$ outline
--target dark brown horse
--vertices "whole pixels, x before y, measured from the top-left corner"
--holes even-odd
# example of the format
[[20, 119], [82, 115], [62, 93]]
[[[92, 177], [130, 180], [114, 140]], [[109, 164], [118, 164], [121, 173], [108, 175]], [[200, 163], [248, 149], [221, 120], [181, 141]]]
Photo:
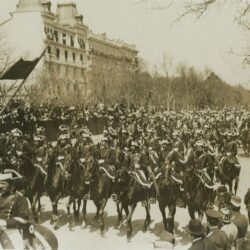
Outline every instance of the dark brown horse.
[[39, 223], [39, 220], [41, 208], [41, 202], [40, 200], [44, 191], [45, 191], [45, 179], [47, 174], [41, 166], [37, 164], [34, 164], [34, 168], [30, 169], [30, 175], [27, 179], [26, 187], [25, 189], [26, 195], [30, 201], [31, 205], [31, 209], [33, 214], [34, 221]]
[[67, 191], [68, 179], [66, 170], [63, 165], [58, 159], [56, 151], [53, 151], [49, 157], [48, 168], [47, 180], [46, 187], [47, 192], [52, 204], [52, 213], [51, 224], [54, 224], [54, 229], [58, 229], [58, 210], [57, 208], [59, 199], [67, 195]]
[[243, 147], [243, 149], [245, 153], [245, 154], [249, 156], [250, 152], [250, 129], [245, 128], [245, 130], [244, 128], [241, 132], [241, 139]]
[[132, 218], [133, 214], [138, 202], [143, 202], [146, 210], [146, 218], [144, 224], [144, 230], [147, 230], [149, 226], [151, 221], [150, 212], [150, 203], [149, 199], [150, 195], [149, 193], [153, 191], [152, 190], [144, 188], [138, 181], [133, 173], [129, 172], [125, 167], [117, 172], [115, 184], [115, 191], [118, 195], [119, 199], [121, 203], [121, 207], [120, 214], [118, 211], [118, 215], [121, 219], [121, 210], [124, 209], [126, 214], [126, 220], [120, 226], [127, 224], [127, 238], [130, 239], [132, 235]]
[[35, 222], [39, 222], [39, 217], [41, 208], [41, 204], [40, 199], [45, 189], [44, 181], [47, 173], [44, 170], [39, 164], [33, 164], [33, 162], [26, 156], [21, 155], [18, 159], [20, 159], [16, 161], [14, 165], [10, 165], [15, 171], [15, 169], [24, 177], [24, 181], [21, 188], [20, 189], [24, 191], [25, 196], [29, 199], [33, 216], [33, 218]]
[[[162, 215], [163, 221], [164, 226], [166, 231], [173, 233], [174, 229], [174, 218], [176, 211], [176, 209], [177, 195], [179, 191], [178, 188], [179, 188], [171, 176], [172, 168], [170, 168], [164, 167], [161, 172], [157, 182], [159, 187], [159, 198], [158, 196], [159, 207]], [[167, 220], [166, 215], [166, 207], [168, 207], [170, 216]]]
[[[222, 185], [228, 185], [229, 187], [230, 192], [232, 192], [233, 189], [234, 188], [234, 193], [236, 194], [237, 193], [239, 178], [240, 172], [240, 168], [241, 170], [239, 163], [231, 156], [223, 156], [220, 161], [220, 166], [217, 172], [217, 176], [220, 181], [221, 181]], [[234, 185], [234, 187], [233, 187], [233, 183]]]
[[[89, 197], [94, 203], [97, 209], [96, 214], [94, 218], [94, 221], [98, 221], [100, 227], [101, 233], [104, 233], [105, 229], [104, 216], [104, 210], [108, 200], [110, 197], [112, 193], [112, 182], [111, 178], [107, 175], [105, 171], [101, 170], [98, 165], [95, 161], [92, 161], [92, 164], [86, 164], [84, 175], [84, 180], [85, 184], [89, 185]], [[86, 216], [86, 201], [84, 201], [83, 214], [84, 212]]]
[[[74, 219], [72, 218], [70, 210], [72, 204], [73, 202], [73, 206], [75, 219], [79, 219], [79, 212], [82, 199], [83, 201], [83, 211], [82, 209], [83, 217], [82, 228], [86, 227], [87, 222], [86, 221], [86, 211], [87, 199], [89, 198], [90, 186], [90, 182], [85, 180], [85, 169], [87, 169], [92, 168], [95, 163], [94, 158], [90, 155], [86, 158], [82, 158], [74, 164], [74, 166], [71, 172], [69, 195], [70, 195], [67, 206], [67, 210], [69, 221], [69, 226], [70, 230], [72, 229], [75, 223]], [[76, 201], [78, 206], [76, 209]]]
[[213, 189], [212, 187], [208, 188], [204, 182], [205, 174], [206, 173], [202, 170], [192, 169], [192, 171], [186, 172], [184, 174], [184, 187], [187, 205], [189, 214], [192, 219], [195, 219], [195, 214], [197, 211], [200, 220], [202, 220], [204, 213], [204, 212], [208, 207], [210, 201], [213, 194]]

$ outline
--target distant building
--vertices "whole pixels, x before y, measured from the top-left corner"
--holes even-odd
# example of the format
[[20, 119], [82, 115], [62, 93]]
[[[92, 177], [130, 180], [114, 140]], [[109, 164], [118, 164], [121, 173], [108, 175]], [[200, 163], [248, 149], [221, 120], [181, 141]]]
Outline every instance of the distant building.
[[110, 40], [105, 33], [97, 35], [93, 33], [83, 21], [83, 15], [78, 14], [76, 4], [71, 2], [57, 4], [56, 13], [51, 12], [51, 1], [41, 0], [19, 0], [16, 10], [11, 13], [11, 18], [0, 25], [0, 34], [2, 33], [10, 50], [10, 54], [14, 54], [16, 58], [21, 56], [29, 59], [33, 59], [40, 54], [47, 44], [48, 47], [46, 53], [40, 64], [45, 71], [49, 74], [54, 74], [63, 79], [67, 78], [80, 84], [84, 84], [93, 77], [91, 72], [98, 72], [98, 70], [109, 70], [110, 68], [127, 73], [133, 72], [137, 70], [137, 56], [138, 52], [135, 46], [127, 44], [119, 40]]

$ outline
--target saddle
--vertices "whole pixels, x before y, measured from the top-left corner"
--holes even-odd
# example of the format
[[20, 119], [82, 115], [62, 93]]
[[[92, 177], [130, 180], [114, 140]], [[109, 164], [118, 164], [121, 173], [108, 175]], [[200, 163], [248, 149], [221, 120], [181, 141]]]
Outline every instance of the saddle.
[[148, 189], [152, 186], [153, 182], [150, 182], [150, 184], [146, 177], [144, 172], [143, 171], [143, 170], [138, 169], [140, 170], [136, 170], [132, 172], [131, 171], [132, 176], [134, 176], [137, 182], [144, 188]]
[[103, 165], [100, 167], [98, 168], [103, 172], [113, 181], [115, 180], [115, 167], [112, 165]]

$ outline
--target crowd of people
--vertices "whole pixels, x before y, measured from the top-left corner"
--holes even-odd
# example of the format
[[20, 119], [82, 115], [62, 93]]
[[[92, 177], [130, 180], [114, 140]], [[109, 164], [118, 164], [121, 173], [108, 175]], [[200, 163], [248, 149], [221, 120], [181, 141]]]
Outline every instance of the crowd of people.
[[[246, 237], [248, 226], [248, 220], [240, 211], [243, 201], [237, 194], [237, 189], [240, 182], [240, 175], [241, 167], [237, 157], [239, 148], [242, 144], [244, 149], [247, 154], [250, 144], [250, 112], [243, 109], [232, 109], [192, 111], [159, 111], [142, 108], [128, 107], [116, 104], [107, 109], [101, 104], [93, 108], [65, 107], [54, 108], [46, 107], [33, 108], [29, 107], [23, 108], [13, 105], [14, 111], [1, 117], [2, 122], [10, 122], [18, 118], [14, 115], [17, 111], [19, 120], [36, 122], [42, 119], [55, 119], [62, 120], [59, 130], [57, 143], [47, 140], [45, 128], [36, 125], [36, 131], [32, 136], [24, 134], [20, 129], [13, 129], [7, 133], [1, 133], [0, 140], [0, 164], [2, 175], [1, 183], [7, 182], [6, 169], [13, 169], [23, 176], [29, 176], [29, 169], [21, 167], [31, 164], [39, 168], [44, 175], [44, 186], [46, 186], [48, 166], [52, 156], [56, 156], [62, 167], [69, 186], [72, 172], [72, 162], [78, 162], [84, 165], [90, 158], [95, 160], [98, 166], [104, 166], [108, 174], [114, 176], [119, 169], [136, 172], [136, 178], [142, 185], [151, 183], [155, 191], [151, 197], [151, 201], [158, 199], [161, 191], [156, 176], [164, 169], [171, 169], [171, 174], [165, 178], [172, 178], [178, 187], [177, 202], [177, 207], [189, 207], [189, 202], [194, 196], [200, 184], [194, 183], [194, 186], [187, 185], [189, 176], [197, 175], [207, 190], [207, 196], [204, 210], [207, 220], [207, 226], [203, 227], [200, 220], [192, 218], [186, 230], [191, 233], [192, 241], [191, 249], [250, 249], [250, 244]], [[93, 135], [85, 124], [77, 122], [83, 118], [87, 120], [89, 116], [103, 117], [107, 119], [103, 132], [103, 138], [97, 143], [92, 139]], [[5, 208], [0, 204], [0, 208], [4, 213], [0, 211], [0, 218], [6, 219], [6, 210], [8, 214], [14, 207]], [[243, 199], [250, 216], [250, 190]], [[72, 120], [72, 126], [67, 126], [62, 123], [64, 119]], [[27, 212], [13, 215], [27, 219]], [[15, 189], [22, 192], [23, 188], [17, 185]], [[2, 199], [6, 198], [2, 194]]]

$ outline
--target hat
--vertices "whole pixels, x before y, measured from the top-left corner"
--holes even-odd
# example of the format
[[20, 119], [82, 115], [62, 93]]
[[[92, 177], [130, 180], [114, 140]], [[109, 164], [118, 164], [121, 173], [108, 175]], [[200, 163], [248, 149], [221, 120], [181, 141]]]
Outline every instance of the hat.
[[187, 229], [188, 232], [193, 235], [200, 236], [205, 234], [205, 230], [201, 223], [198, 219], [191, 219], [189, 222]]
[[180, 134], [180, 131], [176, 130], [174, 131], [173, 131], [172, 135], [175, 136], [180, 136], [181, 132]]
[[36, 129], [37, 133], [44, 133], [45, 132], [45, 128], [41, 126]]
[[139, 146], [137, 142], [133, 141], [131, 144], [131, 146], [139, 147]]
[[40, 141], [40, 142], [45, 140], [45, 137], [41, 135], [35, 135], [33, 139], [35, 141]]
[[70, 139], [70, 135], [68, 134], [61, 134], [58, 139], [59, 140], [63, 140]]
[[207, 216], [207, 217], [215, 219], [219, 219], [223, 216], [222, 215], [220, 212], [213, 209], [209, 209], [205, 211], [205, 212]]
[[231, 199], [231, 204], [236, 207], [240, 207], [241, 205], [241, 198], [237, 196], [232, 196]]
[[226, 136], [233, 136], [233, 133], [232, 132], [228, 132], [227, 131]]
[[61, 132], [68, 131], [69, 131], [69, 127], [66, 125], [61, 125], [60, 124], [59, 129]]
[[222, 186], [224, 185], [220, 186], [219, 186], [217, 190], [217, 193], [226, 193], [227, 191], [227, 190], [226, 186]]
[[206, 145], [206, 143], [202, 140], [198, 140], [197, 143], [196, 141], [194, 146], [197, 147], [205, 147]]
[[75, 110], [75, 106], [70, 106], [68, 110], [71, 111]]
[[164, 139], [166, 140], [162, 140], [161, 143], [163, 145], [168, 145], [172, 143], [173, 142], [169, 139]]
[[90, 138], [91, 137], [89, 133], [83, 133], [80, 135], [84, 138]]
[[16, 128], [12, 130], [11, 129], [11, 134], [15, 137], [21, 137], [23, 135], [22, 131]]

